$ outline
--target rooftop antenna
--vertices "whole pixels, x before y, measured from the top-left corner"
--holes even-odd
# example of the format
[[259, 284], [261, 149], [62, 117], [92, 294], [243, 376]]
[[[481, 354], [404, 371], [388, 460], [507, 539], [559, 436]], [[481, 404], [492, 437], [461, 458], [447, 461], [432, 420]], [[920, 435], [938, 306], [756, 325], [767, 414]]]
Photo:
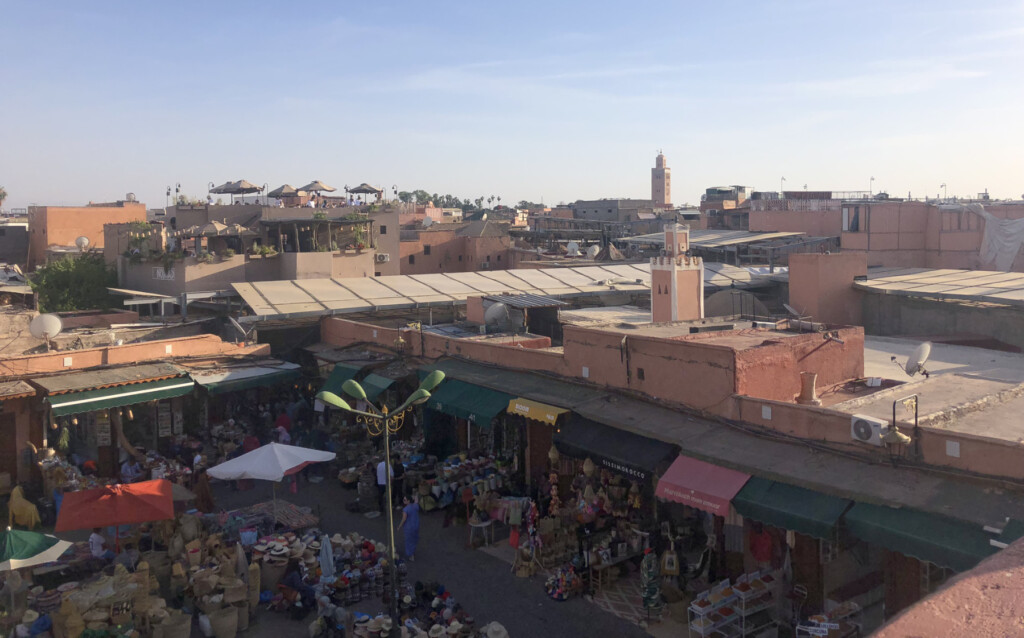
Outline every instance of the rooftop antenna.
[[75, 239], [75, 244], [81, 252], [84, 252], [91, 242], [89, 238], [85, 236], [80, 236]]
[[904, 370], [907, 375], [912, 377], [919, 372], [927, 378], [931, 375], [923, 366], [929, 358], [932, 346], [931, 342], [924, 342], [917, 346], [908, 358], [904, 365], [899, 366], [896, 355], [891, 356], [891, 361], [895, 363]]
[[35, 339], [43, 339], [46, 343], [47, 351], [51, 350], [51, 340], [57, 337], [63, 331], [63, 323], [60, 317], [54, 314], [41, 314], [30, 321], [29, 329], [30, 333]]

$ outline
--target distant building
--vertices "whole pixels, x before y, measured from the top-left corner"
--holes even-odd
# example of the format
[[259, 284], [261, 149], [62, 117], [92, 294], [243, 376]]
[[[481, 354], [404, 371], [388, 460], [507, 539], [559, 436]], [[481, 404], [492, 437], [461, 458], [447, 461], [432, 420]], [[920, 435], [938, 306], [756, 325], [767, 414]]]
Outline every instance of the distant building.
[[657, 212], [664, 210], [662, 206], [656, 204], [653, 200], [635, 199], [602, 199], [598, 200], [579, 200], [571, 205], [575, 218], [589, 220], [609, 222], [627, 222], [641, 220], [645, 215], [653, 219]]
[[423, 274], [445, 272], [471, 272], [481, 270], [510, 269], [510, 256], [511, 242], [508, 223], [484, 220], [452, 224], [434, 224], [424, 228], [401, 230], [401, 274]]
[[29, 206], [28, 211], [29, 245], [27, 260], [27, 270], [32, 270], [46, 263], [48, 253], [60, 253], [77, 250], [76, 241], [77, 237], [87, 237], [90, 248], [102, 249], [104, 245], [104, 225], [146, 220], [146, 209], [144, 204], [133, 201], [119, 201], [111, 203], [91, 204], [81, 207], [49, 206]]
[[12, 219], [0, 222], [0, 263], [15, 264], [21, 267], [25, 268], [28, 252], [29, 238], [28, 224], [23, 218], [18, 220]]
[[660, 151], [656, 159], [656, 165], [652, 170], [651, 179], [652, 183], [651, 190], [651, 198], [655, 205], [663, 207], [671, 207], [671, 177], [670, 168], [667, 166], [665, 157]]

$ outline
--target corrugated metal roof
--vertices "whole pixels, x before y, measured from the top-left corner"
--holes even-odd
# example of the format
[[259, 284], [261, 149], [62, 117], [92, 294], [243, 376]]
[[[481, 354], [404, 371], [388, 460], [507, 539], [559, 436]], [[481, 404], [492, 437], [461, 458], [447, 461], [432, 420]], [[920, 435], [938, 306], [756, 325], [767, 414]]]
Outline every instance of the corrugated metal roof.
[[492, 295], [484, 297], [485, 300], [501, 303], [513, 308], [534, 308], [564, 306], [566, 303], [550, 297], [528, 294], [522, 294], [520, 295]]
[[40, 387], [50, 395], [124, 385], [186, 375], [184, 370], [174, 365], [163, 363], [123, 366], [109, 369], [69, 373], [32, 379], [32, 382]]
[[[801, 232], [756, 232], [737, 230], [690, 230], [690, 246], [697, 248], [714, 248], [740, 244], [746, 244], [807, 235]], [[634, 244], [664, 245], [664, 233], [660, 232], [624, 238], [618, 241]]]

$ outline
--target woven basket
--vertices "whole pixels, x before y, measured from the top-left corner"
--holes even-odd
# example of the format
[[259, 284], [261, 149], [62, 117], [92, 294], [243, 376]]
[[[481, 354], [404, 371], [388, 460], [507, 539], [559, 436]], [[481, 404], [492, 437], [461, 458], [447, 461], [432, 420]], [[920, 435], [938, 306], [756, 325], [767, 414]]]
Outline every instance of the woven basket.
[[249, 604], [245, 602], [233, 604], [233, 608], [236, 610], [237, 616], [237, 627], [238, 631], [244, 631], [248, 628], [249, 622]]
[[238, 630], [238, 613], [234, 607], [225, 607], [208, 614], [215, 638], [235, 638]]

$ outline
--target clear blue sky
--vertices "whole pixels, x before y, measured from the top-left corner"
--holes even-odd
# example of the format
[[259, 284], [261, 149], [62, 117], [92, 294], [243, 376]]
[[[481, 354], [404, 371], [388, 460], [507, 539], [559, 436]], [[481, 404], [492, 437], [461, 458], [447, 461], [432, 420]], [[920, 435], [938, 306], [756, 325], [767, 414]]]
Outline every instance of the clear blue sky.
[[663, 148], [672, 167], [675, 203], [694, 202], [708, 185], [743, 184], [773, 191], [785, 175], [787, 188], [851, 190], [873, 188], [899, 195], [936, 195], [945, 181], [951, 194], [972, 195], [988, 187], [994, 196], [1020, 198], [1024, 182], [1024, 2], [1010, 2], [489, 2], [4, 2], [0, 22], [0, 183], [10, 194], [6, 207], [111, 200], [132, 191], [150, 207], [163, 206], [165, 186], [180, 182], [188, 195], [205, 196], [206, 184], [243, 178], [273, 187], [319, 179], [339, 187], [363, 182], [472, 197], [500, 194], [505, 202], [649, 195], [649, 174], [657, 149]]

